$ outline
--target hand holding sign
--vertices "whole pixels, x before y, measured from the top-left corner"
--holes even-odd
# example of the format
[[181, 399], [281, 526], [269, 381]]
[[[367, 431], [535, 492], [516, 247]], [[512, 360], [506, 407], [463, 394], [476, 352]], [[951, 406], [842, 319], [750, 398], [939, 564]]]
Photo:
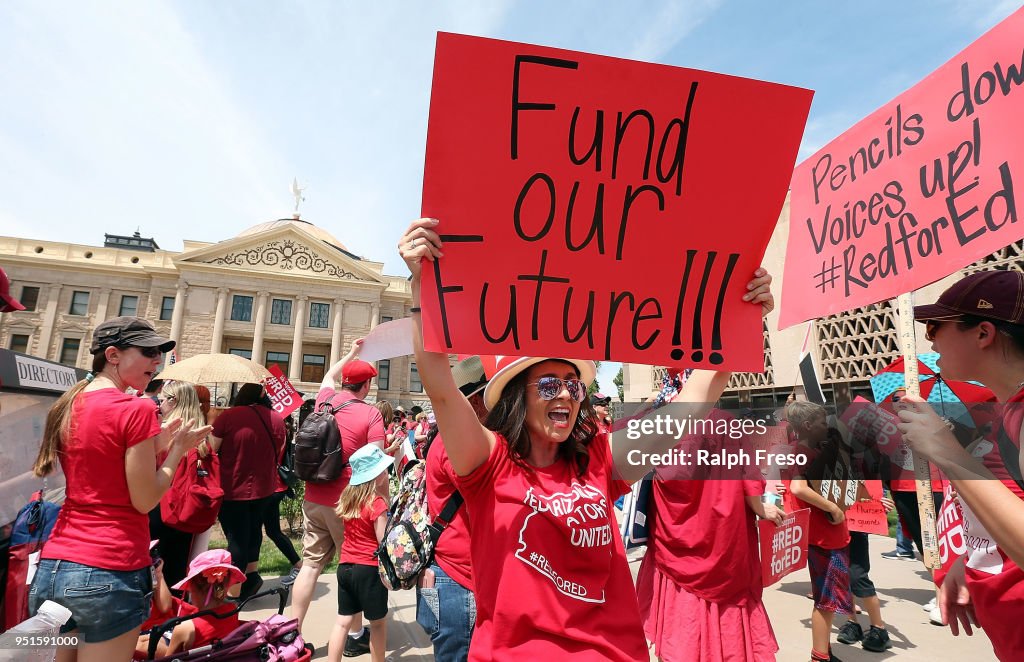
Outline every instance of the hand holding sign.
[[[398, 248], [415, 276], [423, 266], [423, 342], [429, 351], [606, 359], [718, 369], [763, 370], [761, 328], [755, 310], [738, 302], [755, 301], [765, 313], [775, 307], [764, 280], [744, 289], [744, 277], [757, 268], [785, 197], [787, 180], [811, 97], [810, 91], [711, 73], [445, 33], [438, 35], [428, 134], [422, 210], [425, 217], [441, 217], [444, 230], [425, 218], [411, 226]], [[735, 195], [736, 172], [757, 172], [743, 181], [743, 196]]]

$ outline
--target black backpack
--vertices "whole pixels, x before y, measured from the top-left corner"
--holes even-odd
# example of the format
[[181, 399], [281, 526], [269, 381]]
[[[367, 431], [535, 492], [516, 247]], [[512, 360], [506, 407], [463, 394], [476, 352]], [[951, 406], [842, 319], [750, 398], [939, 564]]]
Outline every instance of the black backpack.
[[341, 434], [335, 418], [335, 414], [356, 400], [349, 400], [332, 408], [329, 400], [320, 404], [317, 409], [306, 418], [297, 432], [294, 441], [294, 472], [300, 479], [312, 483], [323, 483], [332, 481], [339, 478], [347, 461], [343, 456]]

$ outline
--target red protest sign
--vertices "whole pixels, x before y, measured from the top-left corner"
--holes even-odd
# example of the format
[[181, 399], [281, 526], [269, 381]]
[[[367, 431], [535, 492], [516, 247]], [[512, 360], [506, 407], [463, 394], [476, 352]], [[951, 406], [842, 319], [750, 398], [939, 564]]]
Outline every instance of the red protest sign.
[[765, 587], [772, 585], [785, 576], [806, 566], [808, 549], [809, 509], [801, 509], [788, 514], [781, 525], [777, 526], [772, 521], [762, 520], [758, 523], [763, 582]]
[[288, 416], [302, 405], [302, 397], [283, 373], [277, 364], [272, 364], [268, 369], [272, 376], [264, 380], [264, 385], [266, 389], [274, 410], [283, 416]]
[[1024, 11], [1020, 9], [912, 88], [874, 112], [798, 166], [793, 174], [790, 223], [779, 328], [898, 296], [949, 275], [964, 266], [1024, 237], [1024, 223], [1019, 223], [1016, 197], [1024, 180], [1024, 135], [1019, 125], [1024, 112], [1024, 65], [1020, 37], [1024, 32]]
[[489, 39], [440, 33], [437, 42], [424, 175], [422, 215], [439, 218], [445, 257], [424, 264], [423, 297], [424, 342], [428, 350], [458, 353], [560, 356], [759, 371], [764, 367], [758, 308], [740, 301], [746, 285], [758, 265], [780, 212], [812, 95], [808, 90], [711, 73]]
[[944, 499], [942, 507], [936, 515], [936, 522], [940, 567], [936, 568], [933, 579], [936, 585], [940, 585], [956, 559], [967, 554], [968, 549], [963, 526], [963, 514], [958, 500], [954, 498], [951, 484], [947, 483], [944, 490]]
[[870, 497], [869, 501], [858, 501], [845, 512], [845, 516], [849, 530], [872, 534], [887, 536], [889, 532], [887, 515], [881, 502], [882, 492], [881, 480], [865, 480], [864, 484]]

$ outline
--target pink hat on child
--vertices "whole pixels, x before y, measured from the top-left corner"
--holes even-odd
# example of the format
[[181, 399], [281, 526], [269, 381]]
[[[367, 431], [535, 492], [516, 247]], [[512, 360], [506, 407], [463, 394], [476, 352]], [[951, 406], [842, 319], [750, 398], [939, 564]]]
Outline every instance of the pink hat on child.
[[173, 590], [184, 590], [194, 577], [201, 575], [211, 584], [219, 583], [226, 576], [228, 580], [225, 585], [229, 587], [245, 581], [245, 575], [231, 564], [231, 555], [224, 549], [215, 549], [204, 552], [195, 557], [189, 565], [188, 572], [185, 578], [173, 586]]

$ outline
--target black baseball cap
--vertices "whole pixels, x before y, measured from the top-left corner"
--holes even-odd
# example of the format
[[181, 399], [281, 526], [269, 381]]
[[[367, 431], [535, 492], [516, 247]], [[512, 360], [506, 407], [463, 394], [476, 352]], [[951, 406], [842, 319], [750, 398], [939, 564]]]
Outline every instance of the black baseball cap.
[[979, 272], [966, 276], [955, 283], [942, 293], [934, 304], [915, 306], [914, 317], [917, 322], [951, 320], [964, 315], [986, 318], [1018, 325], [1024, 324], [1024, 272], [1005, 270]]
[[140, 347], [157, 347], [163, 352], [167, 352], [175, 347], [176, 341], [158, 335], [154, 326], [147, 320], [137, 317], [122, 316], [104, 322], [97, 326], [94, 332], [89, 353], [96, 354], [108, 347], [124, 348], [133, 346]]

